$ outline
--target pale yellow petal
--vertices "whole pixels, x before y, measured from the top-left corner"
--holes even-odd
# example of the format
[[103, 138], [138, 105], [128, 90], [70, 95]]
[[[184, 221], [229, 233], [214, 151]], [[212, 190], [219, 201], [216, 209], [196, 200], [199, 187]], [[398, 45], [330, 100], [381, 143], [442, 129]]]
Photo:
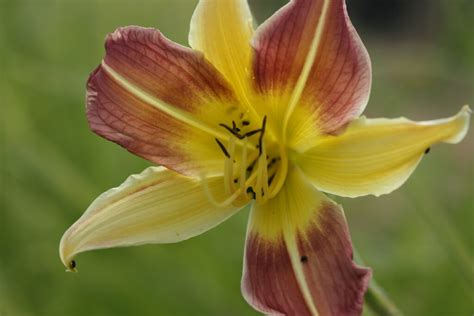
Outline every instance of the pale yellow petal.
[[200, 0], [192, 18], [189, 37], [189, 42], [192, 48], [203, 52], [205, 56], [228, 80], [233, 85], [236, 92], [244, 102], [247, 94], [250, 75], [251, 49], [250, 43], [253, 33], [252, 17], [248, 5], [247, 0]]
[[313, 147], [301, 153], [293, 153], [291, 157], [319, 190], [342, 196], [354, 197], [372, 194], [377, 196], [389, 193], [401, 186], [414, 170], [424, 154], [432, 145], [441, 142], [454, 144], [460, 142], [466, 134], [469, 126], [471, 110], [466, 106], [456, 115], [446, 119], [418, 122], [411, 121], [405, 118], [393, 119], [367, 119], [363, 117], [352, 122], [342, 134], [335, 136], [326, 136], [319, 139]]
[[[140, 174], [130, 176], [123, 184], [100, 195], [89, 207], [79, 220], [74, 223], [63, 235], [60, 246], [60, 255], [63, 262], [68, 268], [73, 269], [72, 259], [76, 254], [89, 250], [122, 246], [129, 246], [150, 243], [172, 243], [187, 239], [202, 233], [212, 228], [234, 214], [239, 209], [233, 206], [219, 208], [210, 203], [200, 180], [183, 176], [162, 167], [150, 167]], [[216, 198], [221, 200], [225, 199], [222, 177], [207, 179], [209, 190]]]

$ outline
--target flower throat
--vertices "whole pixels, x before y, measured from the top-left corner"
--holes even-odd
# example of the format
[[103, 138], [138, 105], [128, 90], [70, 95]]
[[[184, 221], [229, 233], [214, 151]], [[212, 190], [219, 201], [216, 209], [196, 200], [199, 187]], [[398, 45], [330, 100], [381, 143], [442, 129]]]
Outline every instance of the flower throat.
[[281, 188], [284, 182], [287, 171], [287, 165], [286, 152], [280, 148], [277, 144], [272, 144], [268, 145], [265, 136], [267, 124], [267, 116], [264, 116], [259, 128], [254, 129], [250, 129], [251, 122], [244, 119], [242, 114], [238, 124], [234, 120], [230, 125], [222, 123], [218, 125], [223, 128], [229, 133], [229, 137], [225, 143], [218, 138], [215, 138], [216, 143], [224, 157], [224, 185], [226, 194], [228, 197], [224, 202], [217, 202], [210, 192], [206, 181], [204, 181], [206, 192], [211, 202], [216, 205], [221, 206], [226, 206], [231, 204], [238, 199], [242, 199], [246, 201], [252, 199], [259, 203], [263, 203], [275, 196]]

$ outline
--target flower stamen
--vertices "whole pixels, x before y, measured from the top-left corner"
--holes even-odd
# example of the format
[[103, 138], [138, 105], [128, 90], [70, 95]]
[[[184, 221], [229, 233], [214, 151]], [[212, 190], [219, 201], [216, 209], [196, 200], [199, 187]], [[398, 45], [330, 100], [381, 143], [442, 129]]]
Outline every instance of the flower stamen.
[[234, 192], [233, 194], [223, 201], [221, 202], [217, 201], [215, 197], [213, 195], [209, 187], [208, 181], [206, 176], [202, 177], [202, 182], [206, 196], [211, 203], [212, 204], [217, 207], [226, 207], [233, 203], [237, 198], [241, 195], [239, 191]]
[[[270, 190], [270, 195], [268, 199], [274, 198], [283, 186], [288, 172], [288, 159], [287, 154], [285, 149], [282, 145], [279, 150], [280, 154], [280, 160], [281, 158], [280, 164], [279, 162], [280, 167], [277, 172], [273, 175], [277, 174], [277, 182], [274, 183]], [[273, 176], [272, 179], [273, 181]]]
[[[211, 196], [211, 201], [216, 205], [227, 205], [234, 202], [239, 196], [245, 199], [255, 199], [257, 203], [264, 203], [271, 198], [275, 196], [281, 188], [286, 177], [287, 169], [284, 165], [287, 158], [282, 147], [280, 147], [280, 153], [271, 157], [267, 155], [267, 148], [266, 139], [264, 138], [266, 130], [267, 116], [264, 116], [260, 128], [245, 131], [245, 127], [250, 125], [250, 121], [240, 122], [238, 128], [236, 121], [232, 121], [232, 125], [218, 124], [231, 134], [226, 145], [220, 140], [216, 138], [216, 142], [225, 156], [224, 165], [224, 181], [225, 191], [229, 198], [222, 202], [218, 202]], [[249, 144], [250, 137], [258, 133], [259, 135], [256, 146]], [[240, 152], [237, 156], [237, 145]], [[209, 187], [207, 190], [209, 195]]]
[[233, 177], [234, 171], [233, 173], [235, 158], [234, 160], [235, 152], [235, 138], [231, 137], [230, 136], [229, 143], [229, 156], [226, 160], [225, 158], [224, 169], [224, 173], [225, 185], [226, 193], [229, 194], [234, 191], [235, 187], [235, 185], [233, 181]]
[[247, 147], [248, 139], [246, 136], [244, 139], [244, 145], [242, 149], [241, 161], [240, 166], [240, 178], [239, 182], [241, 185], [241, 194], [244, 194], [245, 192], [245, 187], [241, 184], [244, 184], [246, 180], [246, 175], [247, 169], [246, 171], [247, 157]]
[[230, 154], [228, 152], [226, 148], [218, 138], [215, 138], [215, 140], [220, 148], [221, 150], [227, 158], [230, 158]]

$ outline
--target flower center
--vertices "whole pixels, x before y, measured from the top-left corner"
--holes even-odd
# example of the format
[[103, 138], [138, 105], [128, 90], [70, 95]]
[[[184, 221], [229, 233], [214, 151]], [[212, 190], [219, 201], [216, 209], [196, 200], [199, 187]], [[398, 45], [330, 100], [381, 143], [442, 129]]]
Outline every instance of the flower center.
[[256, 125], [245, 119], [242, 114], [237, 121], [232, 121], [231, 124], [223, 123], [218, 125], [229, 133], [229, 138], [225, 140], [215, 138], [216, 144], [222, 153], [224, 160], [224, 185], [226, 193], [228, 197], [225, 201], [219, 202], [213, 197], [205, 181], [204, 180], [206, 192], [211, 202], [219, 206], [226, 206], [232, 204], [242, 204], [254, 199], [258, 203], [263, 203], [276, 196], [283, 185], [286, 177], [288, 161], [286, 151], [283, 145], [271, 140], [266, 136], [267, 118], [265, 115], [260, 125]]

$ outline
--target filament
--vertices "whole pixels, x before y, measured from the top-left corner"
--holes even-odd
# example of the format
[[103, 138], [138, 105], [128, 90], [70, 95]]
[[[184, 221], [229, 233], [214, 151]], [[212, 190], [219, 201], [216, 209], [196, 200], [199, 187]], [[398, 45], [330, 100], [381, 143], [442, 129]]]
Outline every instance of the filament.
[[269, 195], [268, 176], [268, 169], [267, 158], [266, 147], [263, 141], [262, 143], [262, 155], [264, 163], [263, 170], [263, 177], [264, 181], [263, 184], [263, 193], [265, 197], [265, 201], [267, 200]]
[[246, 180], [246, 176], [247, 156], [247, 147], [248, 139], [246, 136], [244, 139], [244, 145], [242, 149], [242, 153], [240, 167], [240, 176], [239, 183], [241, 186], [241, 193], [244, 194], [245, 192], [245, 186], [242, 184], [244, 184]]
[[[255, 199], [257, 203], [263, 203], [276, 196], [284, 184], [288, 169], [288, 159], [284, 145], [280, 144], [276, 157], [273, 148], [271, 151], [272, 159], [267, 154], [265, 136], [267, 117], [264, 116], [261, 127], [250, 131], [242, 130], [238, 127], [235, 121], [232, 121], [232, 125], [218, 124], [230, 133], [227, 144], [225, 144], [216, 138], [216, 142], [225, 157], [223, 177], [225, 195], [228, 197], [223, 201], [217, 201], [209, 188], [206, 177], [202, 177], [206, 194], [213, 205], [221, 207], [231, 205], [237, 198], [241, 197], [246, 201], [250, 199]], [[249, 143], [251, 138], [258, 133], [258, 144], [253, 144]], [[241, 121], [242, 126], [247, 126], [251, 123], [247, 121]], [[237, 150], [235, 146], [240, 146]], [[238, 155], [238, 150], [242, 150]]]
[[202, 181], [205, 193], [208, 199], [211, 203], [212, 204], [217, 207], [224, 207], [228, 206], [234, 202], [240, 195], [240, 192], [238, 191], [235, 192], [222, 202], [217, 201], [210, 189], [209, 186], [206, 175], [202, 177]]
[[225, 159], [224, 164], [224, 183], [226, 194], [230, 195], [234, 190], [234, 184], [232, 179], [233, 177], [233, 167], [235, 152], [235, 138], [231, 136], [229, 140], [230, 149], [229, 150], [229, 157]]
[[280, 168], [277, 172], [277, 182], [272, 185], [270, 196], [268, 198], [270, 199], [274, 197], [275, 197], [282, 187], [285, 181], [287, 175], [288, 169], [288, 159], [285, 148], [284, 149], [282, 145], [280, 148], [280, 156], [281, 160], [280, 164]]

